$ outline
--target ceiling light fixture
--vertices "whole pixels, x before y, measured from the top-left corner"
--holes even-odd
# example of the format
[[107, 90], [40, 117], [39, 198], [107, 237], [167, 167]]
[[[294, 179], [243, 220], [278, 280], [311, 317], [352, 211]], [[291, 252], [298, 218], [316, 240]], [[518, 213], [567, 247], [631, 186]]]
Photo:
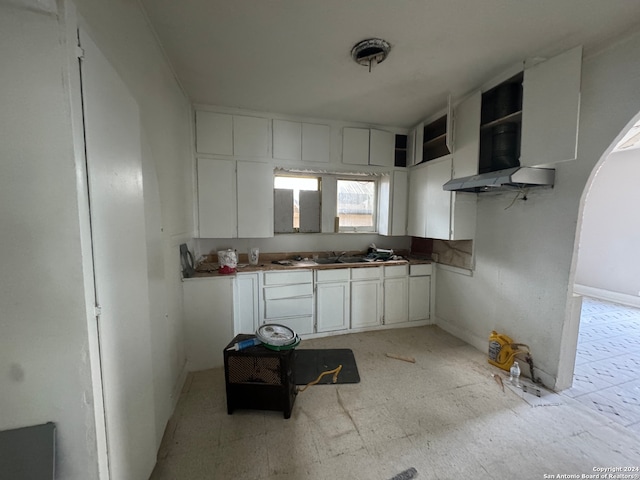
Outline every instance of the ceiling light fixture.
[[364, 66], [368, 66], [370, 72], [375, 65], [383, 62], [386, 58], [390, 50], [390, 44], [385, 40], [377, 38], [372, 38], [361, 41], [354, 46], [351, 51], [351, 55], [354, 61], [359, 64]]

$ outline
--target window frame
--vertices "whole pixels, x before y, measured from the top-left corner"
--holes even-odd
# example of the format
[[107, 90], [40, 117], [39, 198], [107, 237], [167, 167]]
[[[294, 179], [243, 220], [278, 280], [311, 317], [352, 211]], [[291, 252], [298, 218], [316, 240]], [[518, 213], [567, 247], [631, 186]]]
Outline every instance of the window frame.
[[336, 194], [335, 217], [339, 218], [339, 202], [338, 181], [367, 182], [371, 182], [373, 185], [372, 215], [372, 226], [344, 226], [340, 224], [337, 233], [365, 233], [369, 234], [378, 232], [378, 194], [379, 182], [377, 176], [359, 176], [335, 175], [336, 189]]
[[[375, 174], [368, 174], [364, 175], [335, 172], [309, 172], [279, 171], [274, 173], [273, 191], [277, 190], [275, 184], [275, 177], [313, 178], [318, 180], [320, 196], [320, 231], [316, 233], [337, 234], [378, 234], [378, 222], [379, 216], [380, 176]], [[372, 225], [368, 226], [347, 226], [339, 225], [336, 231], [335, 226], [335, 221], [338, 217], [338, 180], [347, 181], [373, 182]], [[289, 232], [276, 232], [274, 223], [274, 235], [314, 233], [316, 232], [301, 232], [296, 228]]]

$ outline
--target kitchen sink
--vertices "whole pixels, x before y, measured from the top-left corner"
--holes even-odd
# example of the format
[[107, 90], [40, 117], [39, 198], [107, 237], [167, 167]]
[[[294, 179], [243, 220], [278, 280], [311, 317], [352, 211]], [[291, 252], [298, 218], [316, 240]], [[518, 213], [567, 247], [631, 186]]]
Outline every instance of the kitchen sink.
[[343, 264], [356, 263], [367, 262], [363, 257], [352, 256], [346, 257], [348, 256], [342, 256], [340, 257], [330, 257], [314, 259], [315, 263], [320, 265], [335, 264]]

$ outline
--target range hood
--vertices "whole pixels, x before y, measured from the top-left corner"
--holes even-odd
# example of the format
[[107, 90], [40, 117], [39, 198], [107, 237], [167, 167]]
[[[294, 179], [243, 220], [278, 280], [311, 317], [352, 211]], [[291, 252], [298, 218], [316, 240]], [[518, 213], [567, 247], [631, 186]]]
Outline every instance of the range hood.
[[527, 167], [513, 167], [505, 169], [451, 180], [444, 184], [443, 189], [447, 191], [472, 192], [474, 193], [493, 192], [520, 190], [525, 188], [547, 186], [554, 186], [555, 169]]

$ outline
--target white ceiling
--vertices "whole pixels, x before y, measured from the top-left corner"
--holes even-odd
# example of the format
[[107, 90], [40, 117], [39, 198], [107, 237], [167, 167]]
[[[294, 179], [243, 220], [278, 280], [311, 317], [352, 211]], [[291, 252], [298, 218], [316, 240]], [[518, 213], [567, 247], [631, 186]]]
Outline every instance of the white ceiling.
[[[538, 57], [547, 57], [582, 43], [587, 53], [603, 42], [624, 33], [640, 23], [640, 0], [184, 0], [142, 0], [143, 5], [177, 75], [192, 102], [308, 117], [332, 119], [402, 127], [413, 126], [425, 117], [445, 107], [448, 94], [459, 97], [480, 86], [518, 62]], [[392, 45], [389, 57], [371, 72], [351, 59], [350, 50], [357, 42], [370, 37], [384, 38]]]

